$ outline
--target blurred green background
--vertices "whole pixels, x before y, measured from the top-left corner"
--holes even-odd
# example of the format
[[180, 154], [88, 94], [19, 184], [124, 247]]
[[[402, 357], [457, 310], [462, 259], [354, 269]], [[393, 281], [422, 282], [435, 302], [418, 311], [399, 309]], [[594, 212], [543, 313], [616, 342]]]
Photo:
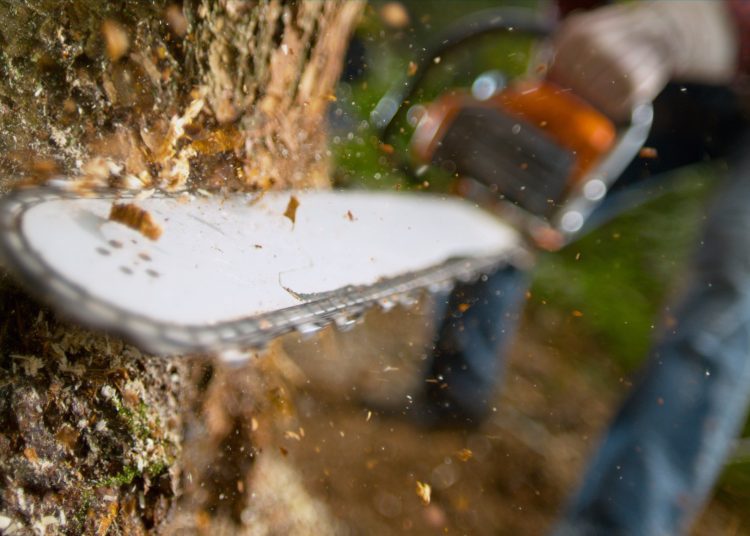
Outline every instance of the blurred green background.
[[[570, 330], [592, 342], [611, 358], [612, 377], [632, 372], [644, 359], [653, 336], [669, 319], [669, 297], [677, 293], [685, 276], [691, 244], [697, 239], [707, 199], [720, 173], [720, 166], [707, 164], [678, 170], [674, 187], [659, 198], [622, 215], [558, 253], [542, 255], [537, 266], [527, 313], [533, 318], [552, 319], [550, 330]], [[392, 84], [402, 79], [425, 48], [448, 25], [464, 15], [490, 7], [514, 6], [543, 12], [549, 4], [537, 1], [495, 2], [474, 0], [452, 1], [409, 1], [398, 3], [408, 11], [407, 23], [398, 17], [404, 13], [383, 11], [386, 2], [371, 2], [360, 25], [332, 113], [332, 143], [336, 164], [335, 179], [339, 186], [354, 188], [444, 191], [450, 178], [438, 172], [429, 172], [416, 182], [406, 177], [385, 149], [368, 120], [371, 110]], [[416, 102], [428, 102], [446, 88], [468, 87], [477, 75], [489, 69], [499, 69], [513, 77], [526, 72], [539, 43], [517, 32], [478, 38], [469, 45], [437, 59], [416, 96]], [[717, 496], [734, 510], [744, 511], [750, 502], [750, 458], [738, 452], [729, 462]], [[411, 127], [401, 114], [392, 144], [397, 156], [404, 154]], [[591, 368], [592, 381], [609, 381], [600, 374]], [[574, 359], [577, 349], [560, 347]], [[591, 361], [580, 360], [582, 368]]]

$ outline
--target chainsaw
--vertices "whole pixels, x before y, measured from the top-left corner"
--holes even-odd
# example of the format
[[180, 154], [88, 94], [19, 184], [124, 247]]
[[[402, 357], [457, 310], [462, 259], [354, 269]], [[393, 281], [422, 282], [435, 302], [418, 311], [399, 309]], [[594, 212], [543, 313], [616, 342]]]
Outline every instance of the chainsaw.
[[[446, 292], [458, 281], [471, 281], [509, 264], [527, 268], [539, 249], [557, 250], [580, 234], [587, 219], [646, 140], [653, 115], [648, 104], [634, 110], [629, 125], [617, 125], [581, 99], [543, 80], [524, 80], [487, 89], [487, 76], [477, 92], [452, 90], [411, 114], [415, 118], [404, 166], [411, 175], [429, 166], [452, 170], [461, 197], [420, 192], [328, 191], [267, 192], [260, 197], [248, 194], [176, 196], [165, 193], [97, 192], [83, 195], [65, 186], [65, 182], [16, 190], [0, 200], [0, 259], [31, 292], [74, 321], [120, 336], [155, 354], [214, 352], [232, 360], [248, 349], [260, 349], [285, 332], [313, 333], [331, 323], [345, 330], [370, 308], [412, 303], [423, 292]], [[470, 16], [456, 25], [418, 60], [416, 73], [397, 83], [375, 108], [370, 119], [386, 143], [393, 125], [435, 57], [481, 34], [509, 30], [544, 37], [552, 28], [551, 22], [522, 11], [495, 10]]]

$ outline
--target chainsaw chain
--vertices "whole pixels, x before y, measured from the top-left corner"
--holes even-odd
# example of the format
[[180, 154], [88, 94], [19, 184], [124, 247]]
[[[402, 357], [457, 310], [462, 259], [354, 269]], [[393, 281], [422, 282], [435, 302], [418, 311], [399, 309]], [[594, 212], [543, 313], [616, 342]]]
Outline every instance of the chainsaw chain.
[[[56, 272], [35, 254], [18, 229], [20, 216], [26, 207], [46, 200], [77, 196], [76, 192], [46, 191], [6, 197], [4, 210], [0, 211], [0, 259], [23, 282], [28, 290], [63, 313], [90, 326], [102, 328], [127, 340], [149, 352], [162, 355], [179, 354], [217, 353], [226, 360], [246, 360], [251, 352], [261, 350], [277, 337], [294, 331], [306, 337], [331, 324], [342, 331], [355, 325], [367, 310], [376, 307], [387, 310], [396, 305], [412, 305], [426, 292], [434, 293], [447, 292], [458, 282], [473, 281], [509, 264], [523, 267], [529, 264], [530, 254], [521, 244], [492, 257], [453, 258], [439, 265], [389, 278], [385, 278], [372, 285], [348, 286], [333, 291], [313, 294], [294, 294], [301, 303], [283, 309], [230, 321], [197, 325], [180, 324], [154, 320], [103, 301], [79, 285], [69, 281], [63, 283]], [[41, 280], [50, 282], [44, 289], [34, 283]]]

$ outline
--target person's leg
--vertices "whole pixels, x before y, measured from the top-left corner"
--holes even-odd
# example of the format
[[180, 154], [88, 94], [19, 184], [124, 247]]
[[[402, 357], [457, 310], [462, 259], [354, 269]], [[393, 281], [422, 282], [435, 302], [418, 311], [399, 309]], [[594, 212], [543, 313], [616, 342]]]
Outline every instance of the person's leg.
[[582, 489], [572, 505], [560, 530], [560, 534], [679, 534], [702, 506], [718, 475], [731, 443], [743, 423], [750, 392], [750, 204], [750, 157], [744, 157], [730, 170], [730, 176], [710, 213], [705, 233], [698, 250], [691, 288], [675, 315], [676, 323], [654, 348], [641, 378], [627, 398], [608, 431], [593, 463], [586, 474]]
[[439, 326], [425, 382], [426, 394], [422, 416], [428, 424], [448, 426], [452, 425], [469, 427], [479, 425], [491, 410], [493, 397], [501, 374], [502, 362], [501, 355], [514, 333], [522, 307], [530, 278], [527, 272], [508, 266], [473, 283], [459, 284], [436, 308]]

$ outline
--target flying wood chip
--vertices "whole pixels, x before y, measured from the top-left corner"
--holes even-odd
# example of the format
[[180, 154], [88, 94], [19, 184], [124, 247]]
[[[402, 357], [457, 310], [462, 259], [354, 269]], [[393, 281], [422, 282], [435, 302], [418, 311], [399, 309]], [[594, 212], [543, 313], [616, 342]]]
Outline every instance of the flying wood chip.
[[296, 213], [300, 203], [296, 196], [291, 195], [285, 211], [284, 216], [288, 218], [294, 225], [296, 221]]
[[126, 55], [130, 46], [130, 41], [127, 31], [117, 22], [108, 19], [103, 22], [101, 29], [104, 39], [107, 55], [112, 62], [116, 62]]
[[429, 505], [431, 501], [431, 487], [429, 484], [418, 481], [416, 483], [416, 492], [421, 501], [425, 505]]
[[465, 462], [469, 461], [473, 456], [473, 453], [470, 449], [466, 448], [461, 448], [456, 454], [456, 456], [460, 461]]
[[109, 220], [117, 222], [136, 230], [148, 238], [155, 241], [160, 237], [163, 231], [161, 227], [146, 210], [142, 209], [131, 203], [124, 204], [117, 203], [113, 203], [109, 216]]

